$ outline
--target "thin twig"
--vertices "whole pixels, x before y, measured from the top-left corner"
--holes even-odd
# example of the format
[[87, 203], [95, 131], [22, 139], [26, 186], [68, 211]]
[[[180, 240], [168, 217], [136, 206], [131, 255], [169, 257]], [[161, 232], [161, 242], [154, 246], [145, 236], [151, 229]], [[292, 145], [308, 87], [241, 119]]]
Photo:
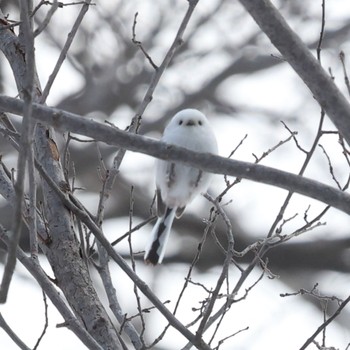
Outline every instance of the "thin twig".
[[[224, 176], [224, 180], [226, 184], [226, 188], [222, 193], [220, 196], [221, 198], [236, 184], [240, 182], [240, 179], [234, 179], [236, 180], [232, 183], [230, 183], [227, 176], [225, 174]], [[230, 153], [228, 157], [229, 158], [231, 158], [238, 149], [241, 146], [248, 136], [248, 134], [244, 134], [246, 135], [240, 140], [238, 144]]]
[[[316, 135], [312, 145], [310, 149], [306, 154], [306, 157], [300, 169], [298, 174], [302, 176], [310, 162], [313, 155], [315, 151], [320, 139], [322, 135], [322, 131], [324, 120], [325, 114], [323, 110], [321, 110], [320, 119]], [[271, 226], [269, 231], [267, 237], [271, 237], [274, 233], [276, 230], [278, 224], [281, 220], [293, 195], [293, 191], [290, 191], [287, 195], [272, 225]], [[287, 129], [288, 130], [289, 130], [285, 124], [284, 124]]]
[[47, 13], [47, 14], [44, 19], [39, 25], [38, 27], [34, 32], [34, 37], [38, 36], [39, 34], [43, 32], [43, 31], [47, 26], [50, 22], [51, 19], [58, 8], [59, 6], [59, 2], [56, 0], [54, 0], [52, 4], [52, 5]]
[[1, 26], [0, 31], [10, 29], [12, 30], [14, 27], [21, 25], [21, 21], [17, 22], [11, 23]]
[[[190, 0], [188, 8], [176, 34], [176, 35], [159, 68], [154, 72], [152, 79], [146, 91], [142, 101], [139, 106], [131, 122], [130, 127], [128, 130], [131, 133], [138, 133], [139, 128], [141, 123], [141, 118], [147, 107], [153, 98], [153, 94], [163, 74], [173, 58], [177, 50], [181, 45], [183, 41], [183, 36], [197, 4], [199, 0]], [[125, 149], [120, 149], [114, 161], [118, 170], [124, 157], [125, 153]]]
[[218, 345], [212, 350], [218, 350], [223, 343], [228, 339], [233, 337], [244, 331], [245, 331], [249, 330], [249, 326], [248, 326], [244, 328], [239, 330], [232, 334], [222, 339], [218, 342]]
[[65, 43], [58, 59], [53, 71], [49, 77], [49, 79], [43, 91], [40, 99], [40, 103], [45, 103], [55, 79], [66, 57], [68, 51], [79, 28], [82, 21], [90, 6], [91, 0], [87, 0], [82, 3], [82, 7], [74, 24], [71, 31], [68, 35], [67, 39]]
[[321, 63], [321, 55], [322, 43], [324, 35], [325, 23], [325, 17], [326, 13], [325, 8], [325, 0], [322, 0], [322, 5], [321, 3], [322, 8], [322, 12], [321, 17], [322, 17], [321, 22], [321, 28], [320, 32], [319, 39], [316, 51], [317, 53], [317, 58], [320, 63]]
[[[297, 133], [296, 132], [292, 132], [290, 136], [287, 139], [279, 141], [278, 143], [266, 151], [264, 151], [260, 157], [257, 157], [254, 153], [252, 154], [255, 159], [255, 164], [256, 164], [260, 163], [263, 159], [269, 155], [278, 148], [290, 141], [291, 138], [294, 138]], [[218, 197], [218, 201], [220, 202], [224, 196], [225, 196], [232, 187], [236, 185], [242, 181], [242, 178], [238, 177], [231, 183], [228, 180], [228, 176], [224, 174], [224, 179], [226, 184], [226, 188], [220, 193]], [[228, 158], [230, 158], [232, 155], [243, 142], [246, 139], [247, 135], [245, 135], [245, 136], [240, 142], [236, 148], [230, 154]]]
[[302, 295], [300, 296], [307, 295], [316, 298], [317, 300], [330, 302], [328, 301], [336, 301], [339, 307], [342, 304], [343, 300], [335, 296], [327, 296], [321, 295], [318, 289], [318, 283], [316, 283], [311, 290], [301, 289], [299, 291], [290, 293], [282, 293], [281, 292], [280, 297], [284, 297], [297, 296]]
[[348, 100], [335, 85], [329, 75], [322, 67], [296, 32], [291, 29], [287, 22], [270, 0], [238, 0], [253, 18], [261, 29], [269, 38], [274, 46], [283, 56], [311, 91], [311, 95], [319, 102], [329, 117], [350, 145], [350, 126], [348, 121], [350, 120], [350, 108]]
[[[207, 224], [204, 231], [201, 241], [199, 242], [197, 251], [191, 263], [186, 276], [184, 284], [177, 298], [173, 312], [173, 315], [176, 315], [182, 299], [188, 286], [191, 281], [191, 277], [193, 270], [199, 259], [205, 241], [206, 241], [208, 233], [212, 228], [215, 224], [217, 217], [213, 212], [214, 212], [212, 209], [210, 212], [210, 217], [207, 221]], [[150, 344], [150, 348], [153, 348], [159, 341], [163, 339], [164, 336], [168, 330], [171, 324], [168, 324], [156, 339]], [[188, 328], [196, 323], [203, 316], [201, 312], [200, 315], [193, 321], [185, 326]]]
[[329, 171], [332, 177], [332, 178], [336, 184], [339, 190], [342, 187], [339, 182], [336, 178], [334, 172], [334, 168], [333, 168], [331, 160], [329, 156], [324, 147], [320, 144], [319, 146], [322, 150], [327, 159], [329, 168]]
[[188, 9], [182, 21], [175, 37], [172, 44], [157, 71], [155, 71], [152, 81], [148, 88], [142, 101], [135, 115], [134, 119], [138, 119], [138, 116], [142, 116], [145, 110], [149, 103], [152, 99], [153, 93], [161, 77], [171, 61], [177, 50], [181, 45], [183, 41], [183, 36], [185, 31], [194, 11], [197, 4], [199, 0], [190, 0], [189, 3]]
[[317, 328], [317, 329], [300, 348], [299, 350], [304, 350], [313, 342], [317, 335], [325, 329], [341, 312], [350, 301], [350, 296], [348, 296], [340, 305], [338, 308], [331, 317], [330, 317], [321, 325]]
[[[133, 345], [136, 349], [142, 349], [144, 346], [143, 340], [131, 322], [125, 319], [124, 314], [118, 299], [111, 275], [108, 263], [109, 263], [109, 259], [107, 251], [99, 241], [97, 241], [97, 245], [99, 260], [99, 265], [98, 270], [106, 292], [109, 302], [110, 308], [118, 321], [121, 325], [121, 330], [124, 330]], [[103, 158], [97, 143], [95, 143], [99, 161], [100, 178], [102, 182], [102, 188], [100, 192], [99, 202], [97, 212], [97, 216], [95, 220], [96, 224], [101, 227], [103, 222], [106, 202], [111, 193], [118, 170], [113, 165], [112, 169], [107, 169]]]
[[[146, 347], [145, 346], [144, 340], [143, 336], [146, 330], [146, 325], [142, 309], [141, 301], [137, 286], [134, 282], [134, 287], [133, 289], [136, 300], [137, 308], [140, 316], [141, 326], [141, 331], [139, 336], [142, 344], [142, 348]], [[129, 216], [129, 230], [131, 230], [133, 225], [133, 218], [134, 202], [133, 191], [134, 189], [132, 185], [130, 192]], [[136, 265], [135, 260], [133, 255], [132, 240], [132, 235], [128, 235], [128, 242], [130, 255], [131, 265], [134, 272], [136, 275]]]
[[[54, 6], [56, 2], [56, 0], [53, 2], [46, 0], [41, 0], [39, 4], [35, 7], [32, 13], [32, 16], [34, 16], [39, 9], [44, 5], [47, 5]], [[59, 8], [62, 8], [66, 6], [82, 5], [86, 3], [86, 0], [82, 0], [84, 1], [79, 1], [67, 3], [64, 3], [60, 1], [57, 4]], [[95, 5], [94, 3], [90, 3], [90, 5]]]
[[241, 139], [237, 145], [230, 153], [228, 157], [229, 158], [231, 158], [235, 153], [242, 145], [247, 138], [248, 136], [248, 134], [245, 134], [243, 138]]
[[266, 151], [263, 152], [260, 157], [257, 157], [254, 153], [253, 155], [255, 159], [255, 163], [260, 163], [261, 161], [262, 160], [274, 151], [283, 145], [288, 142], [293, 138], [294, 138], [297, 133], [296, 132], [292, 132], [292, 134], [284, 140], [279, 141], [278, 143]]
[[[297, 146], [300, 150], [306, 154], [306, 157], [301, 167], [298, 174], [303, 175], [306, 169], [309, 164], [318, 144], [319, 141], [322, 135], [323, 123], [324, 123], [325, 111], [321, 108], [320, 119], [316, 135], [312, 145], [308, 152], [301, 148], [294, 134], [293, 138]], [[287, 195], [273, 223], [270, 228], [267, 237], [271, 237], [276, 230], [278, 224], [282, 218], [293, 195], [293, 192], [290, 191]], [[318, 57], [320, 62], [321, 47], [322, 43], [325, 23], [325, 11], [324, 13], [325, 7], [323, 2], [322, 13], [322, 19], [320, 35], [317, 52]], [[293, 135], [293, 133], [287, 126], [284, 122], [282, 122], [286, 129]]]
[[189, 3], [188, 9], [182, 21], [175, 37], [172, 44], [158, 69], [155, 73], [142, 101], [138, 108], [134, 118], [134, 121], [138, 120], [138, 117], [143, 115], [146, 108], [152, 99], [153, 94], [156, 87], [161, 77], [171, 61], [177, 50], [181, 45], [183, 41], [183, 36], [185, 31], [194, 11], [197, 4], [199, 0], [190, 0]]
[[341, 60], [343, 70], [345, 85], [347, 88], [349, 96], [350, 94], [350, 84], [346, 68], [345, 61], [345, 54], [342, 50], [339, 54], [340, 62]]
[[199, 337], [201, 337], [205, 329], [206, 324], [212, 312], [217, 298], [220, 290], [224, 281], [224, 280], [228, 278], [229, 265], [233, 257], [234, 247], [234, 241], [231, 224], [226, 214], [223, 210], [219, 203], [212, 198], [208, 195], [205, 196], [209, 201], [215, 205], [216, 209], [220, 215], [223, 219], [227, 227], [227, 235], [228, 245], [225, 260], [223, 264], [222, 270], [217, 282], [217, 285], [212, 293], [211, 298], [202, 318], [201, 322], [197, 330], [196, 335]]
[[130, 236], [132, 233], [137, 231], [144, 226], [153, 221], [157, 218], [157, 216], [153, 216], [155, 215], [151, 216], [147, 219], [143, 221], [139, 224], [135, 226], [130, 230], [129, 231], [122, 235], [112, 242], [111, 243], [112, 247], [116, 245], [126, 238]]
[[[97, 245], [99, 260], [99, 265], [97, 269], [99, 273], [105, 289], [109, 302], [110, 308], [123, 329], [129, 338], [135, 349], [142, 349], [144, 346], [143, 342], [133, 324], [126, 320], [117, 296], [116, 290], [113, 284], [109, 267], [109, 257], [106, 250], [99, 240], [97, 241]], [[100, 155], [100, 167], [104, 172], [102, 189], [100, 194], [100, 198], [97, 213], [98, 211], [97, 217], [95, 221], [100, 228], [103, 222], [105, 203], [111, 190], [110, 173], [105, 167], [101, 154]]]
[[45, 310], [45, 322], [43, 330], [36, 343], [34, 347], [33, 346], [33, 350], [36, 350], [40, 344], [40, 343], [44, 336], [48, 327], [48, 305], [46, 295], [44, 291], [42, 291], [44, 304]]
[[281, 122], [288, 131], [293, 137], [293, 139], [296, 145], [299, 150], [306, 154], [308, 154], [308, 153], [305, 149], [301, 147], [296, 136], [297, 134], [297, 132], [293, 132], [287, 125], [284, 121], [281, 121]]
[[138, 13], [137, 11], [134, 16], [134, 19], [132, 29], [132, 41], [141, 51], [147, 59], [151, 65], [155, 70], [158, 70], [159, 67], [156, 65], [151, 57], [144, 48], [141, 41], [136, 40], [136, 29]]

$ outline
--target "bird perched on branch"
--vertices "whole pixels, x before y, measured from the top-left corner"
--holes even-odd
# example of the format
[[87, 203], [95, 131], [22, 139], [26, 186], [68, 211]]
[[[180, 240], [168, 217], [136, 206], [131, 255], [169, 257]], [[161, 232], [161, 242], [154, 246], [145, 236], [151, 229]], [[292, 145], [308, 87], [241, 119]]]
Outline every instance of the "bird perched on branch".
[[[175, 217], [180, 218], [186, 207], [197, 195], [206, 191], [210, 183], [211, 175], [201, 170], [184, 164], [179, 162], [156, 160], [156, 181], [157, 209], [158, 219], [152, 231], [151, 238], [146, 248], [144, 258], [145, 262], [153, 265], [160, 264], [163, 259], [172, 224]], [[186, 109], [177, 113], [171, 120], [165, 129], [161, 141], [174, 145], [183, 147], [193, 151], [206, 153], [217, 154], [217, 142], [213, 131], [205, 115], [194, 109]]]

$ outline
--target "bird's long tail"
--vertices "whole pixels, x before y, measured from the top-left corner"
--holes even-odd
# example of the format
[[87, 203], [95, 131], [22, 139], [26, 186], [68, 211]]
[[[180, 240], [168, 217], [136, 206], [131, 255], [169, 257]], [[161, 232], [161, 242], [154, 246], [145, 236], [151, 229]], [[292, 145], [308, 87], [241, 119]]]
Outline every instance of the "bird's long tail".
[[166, 208], [165, 214], [161, 217], [159, 217], [152, 231], [151, 238], [145, 250], [145, 254], [144, 258], [145, 262], [154, 265], [160, 264], [163, 259], [167, 242], [169, 237], [171, 228], [176, 212], [176, 208]]

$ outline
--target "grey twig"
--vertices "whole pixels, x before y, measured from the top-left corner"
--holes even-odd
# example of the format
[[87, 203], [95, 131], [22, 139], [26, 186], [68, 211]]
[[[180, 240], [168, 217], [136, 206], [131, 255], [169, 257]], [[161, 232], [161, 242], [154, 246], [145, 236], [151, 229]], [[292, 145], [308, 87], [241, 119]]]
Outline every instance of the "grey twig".
[[[185, 277], [185, 281], [183, 286], [177, 298], [173, 311], [173, 315], [177, 315], [176, 314], [180, 305], [180, 303], [191, 280], [192, 273], [200, 257], [202, 251], [203, 245], [207, 238], [208, 234], [213, 228], [217, 219], [217, 214], [216, 216], [211, 209], [210, 213], [210, 217], [207, 221], [207, 224], [204, 230], [201, 240], [198, 244], [198, 246], [196, 254], [193, 258], [186, 276]], [[152, 348], [161, 340], [162, 340], [164, 336], [168, 330], [171, 324], [168, 324], [150, 346]], [[197, 323], [202, 317], [202, 310], [200, 310], [200, 314], [192, 321], [185, 326], [188, 328]], [[206, 290], [209, 295], [212, 291]], [[192, 347], [190, 342], [189, 346]]]
[[[181, 23], [173, 41], [162, 62], [160, 66], [155, 70], [154, 74], [141, 103], [140, 104], [132, 120], [130, 125], [129, 132], [133, 133], [137, 133], [140, 125], [141, 118], [148, 105], [151, 101], [153, 97], [153, 94], [163, 74], [173, 58], [178, 48], [183, 42], [183, 36], [185, 31], [194, 11], [197, 4], [198, 0], [189, 1], [189, 5], [184, 17]], [[125, 154], [125, 149], [120, 149], [114, 161], [118, 170]]]
[[322, 8], [321, 23], [321, 27], [319, 39], [316, 51], [317, 53], [317, 58], [320, 63], [321, 61], [321, 57], [322, 43], [324, 35], [325, 23], [325, 17], [326, 13], [325, 8], [325, 0], [322, 0]]
[[142, 101], [137, 110], [136, 114], [134, 118], [135, 122], [140, 116], [142, 116], [146, 108], [152, 99], [154, 91], [161, 77], [171, 61], [176, 51], [183, 41], [183, 36], [189, 22], [192, 16], [194, 10], [199, 0], [192, 1], [189, 1], [188, 9], [183, 19], [172, 44], [158, 69], [154, 73], [151, 83], [148, 88]]
[[154, 62], [151, 57], [144, 48], [141, 41], [137, 40], [136, 39], [136, 26], [137, 22], [138, 12], [136, 12], [134, 16], [134, 20], [132, 28], [132, 41], [141, 51], [147, 59], [151, 65], [155, 70], [158, 70], [158, 67]]
[[[97, 240], [97, 246], [99, 257], [99, 265], [97, 269], [101, 277], [111, 310], [123, 329], [136, 349], [141, 349], [144, 347], [139, 334], [131, 322], [125, 319], [125, 315], [119, 302], [115, 288], [111, 277], [110, 270], [108, 265], [109, 261], [109, 257], [107, 252], [103, 245]], [[103, 187], [101, 191], [97, 217], [95, 221], [100, 228], [103, 222], [105, 203], [111, 192], [116, 174], [111, 179], [110, 173], [112, 172], [106, 170], [102, 161], [100, 161], [103, 174]]]
[[7, 323], [1, 313], [0, 314], [0, 328], [2, 328], [10, 337], [21, 350], [29, 350], [31, 349], [27, 346], [25, 344], [17, 335], [11, 328]]
[[218, 279], [217, 284], [215, 288], [211, 294], [211, 297], [202, 319], [196, 333], [197, 337], [201, 337], [205, 329], [208, 320], [213, 310], [216, 301], [223, 283], [228, 276], [229, 266], [233, 257], [234, 251], [234, 239], [232, 231], [232, 226], [226, 214], [218, 202], [208, 195], [204, 196], [212, 203], [213, 203], [217, 211], [224, 221], [227, 228], [227, 238], [228, 244], [224, 261], [221, 273]]
[[296, 132], [292, 132], [290, 136], [285, 139], [280, 141], [275, 145], [270, 148], [266, 151], [263, 152], [260, 156], [261, 157], [256, 156], [253, 152], [253, 155], [255, 159], [255, 163], [258, 163], [274, 151], [278, 148], [280, 147], [291, 140], [293, 138], [294, 138], [297, 133]]
[[36, 343], [33, 349], [34, 350], [36, 350], [40, 344], [40, 343], [44, 336], [47, 330], [48, 326], [48, 305], [46, 295], [44, 291], [42, 291], [43, 298], [44, 304], [44, 308], [45, 308], [44, 312], [45, 316], [45, 321], [43, 330]]
[[[137, 310], [138, 310], [141, 323], [140, 339], [142, 344], [141, 345], [143, 349], [145, 347], [144, 338], [143, 338], [146, 326], [142, 309], [141, 301], [138, 290], [137, 286], [134, 282], [134, 286], [133, 289], [136, 300]], [[131, 230], [133, 225], [133, 218], [134, 202], [133, 191], [134, 189], [132, 185], [130, 192], [129, 217], [129, 230]], [[132, 242], [132, 235], [128, 235], [128, 243], [132, 268], [135, 274], [136, 274], [136, 266], [134, 257], [133, 253]]]
[[[125, 319], [125, 315], [119, 302], [115, 288], [112, 280], [108, 263], [109, 263], [109, 257], [107, 251], [99, 241], [97, 241], [97, 245], [99, 260], [98, 272], [99, 272], [109, 302], [110, 308], [116, 318], [120, 324], [122, 329], [127, 335], [135, 348], [136, 349], [142, 349], [144, 345], [138, 332], [135, 328], [132, 323]], [[111, 169], [107, 169], [105, 165], [100, 151], [97, 144], [96, 147], [99, 158], [101, 175], [102, 185], [97, 212], [97, 216], [95, 220], [96, 224], [101, 228], [104, 218], [105, 206], [113, 188], [114, 182], [119, 170], [115, 161], [114, 161]]]
[[59, 6], [59, 4], [57, 0], [54, 0], [47, 14], [44, 19], [39, 25], [34, 32], [34, 37], [38, 36], [47, 26], [49, 23], [52, 17], [58, 8]]
[[339, 57], [342, 64], [342, 66], [344, 77], [345, 85], [347, 89], [349, 96], [350, 94], [350, 87], [349, 78], [348, 76], [346, 67], [345, 62], [345, 54], [342, 50], [339, 54]]
[[[325, 114], [322, 109], [320, 116], [320, 118], [316, 135], [312, 145], [308, 152], [303, 149], [299, 146], [298, 142], [294, 136], [294, 140], [297, 146], [302, 152], [306, 154], [306, 157], [298, 173], [301, 177], [303, 175], [314, 153], [318, 143], [322, 135], [322, 131], [324, 120]], [[271, 226], [267, 236], [272, 237], [276, 229], [278, 224], [281, 220], [290, 201], [293, 195], [293, 191], [289, 191], [275, 219], [275, 220]], [[283, 122], [283, 124], [290, 133], [292, 132]]]
[[330, 317], [320, 326], [317, 329], [307, 341], [301, 346], [299, 350], [304, 350], [313, 342], [317, 335], [325, 329], [341, 312], [350, 301], [350, 296], [348, 296], [340, 305], [338, 308], [331, 317]]
[[329, 171], [332, 177], [332, 178], [336, 184], [339, 189], [343, 188], [342, 187], [336, 177], [334, 173], [334, 168], [333, 168], [331, 160], [329, 156], [324, 147], [320, 144], [319, 146], [322, 150], [324, 154], [327, 159], [328, 164], [329, 168]]
[[143, 221], [139, 224], [135, 226], [130, 230], [122, 235], [112, 242], [111, 243], [112, 246], [115, 246], [134, 232], [135, 232], [139, 230], [144, 226], [148, 224], [156, 219], [156, 216], [153, 215]]

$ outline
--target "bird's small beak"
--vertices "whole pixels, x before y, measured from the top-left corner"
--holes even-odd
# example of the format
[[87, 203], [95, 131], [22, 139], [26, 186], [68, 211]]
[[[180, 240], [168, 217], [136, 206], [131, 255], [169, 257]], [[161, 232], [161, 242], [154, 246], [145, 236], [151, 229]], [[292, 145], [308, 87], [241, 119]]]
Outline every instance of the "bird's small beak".
[[195, 124], [195, 122], [194, 121], [190, 119], [191, 120], [187, 120], [189, 121], [185, 124], [188, 126], [194, 126]]

